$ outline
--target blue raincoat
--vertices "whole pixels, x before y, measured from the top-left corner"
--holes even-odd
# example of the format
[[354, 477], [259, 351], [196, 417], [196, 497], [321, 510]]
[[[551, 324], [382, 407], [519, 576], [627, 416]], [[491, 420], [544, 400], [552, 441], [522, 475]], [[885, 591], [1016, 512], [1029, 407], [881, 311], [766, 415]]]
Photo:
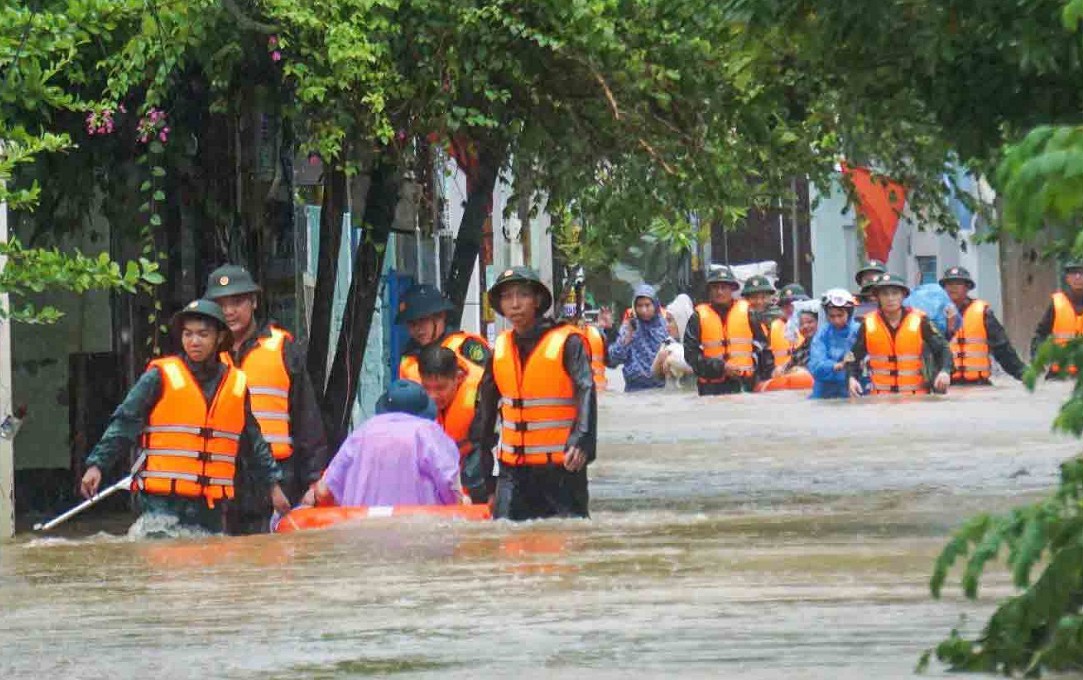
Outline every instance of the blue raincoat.
[[627, 328], [622, 326], [616, 340], [609, 347], [608, 359], [611, 366], [623, 365], [623, 373], [625, 384], [625, 391], [630, 392], [639, 390], [665, 387], [665, 379], [654, 376], [651, 371], [654, 360], [660, 348], [669, 336], [666, 324], [661, 312], [661, 306], [658, 300], [656, 290], [651, 286], [644, 284], [636, 288], [633, 302], [644, 297], [651, 299], [655, 308], [655, 314], [651, 320], [645, 322], [635, 317], [635, 329], [630, 343], [626, 344]]
[[841, 361], [854, 345], [861, 324], [851, 319], [845, 328], [839, 329], [829, 323], [822, 324], [812, 340], [808, 368], [814, 379], [812, 398], [848, 398], [848, 374], [846, 370], [836, 371], [833, 367]]

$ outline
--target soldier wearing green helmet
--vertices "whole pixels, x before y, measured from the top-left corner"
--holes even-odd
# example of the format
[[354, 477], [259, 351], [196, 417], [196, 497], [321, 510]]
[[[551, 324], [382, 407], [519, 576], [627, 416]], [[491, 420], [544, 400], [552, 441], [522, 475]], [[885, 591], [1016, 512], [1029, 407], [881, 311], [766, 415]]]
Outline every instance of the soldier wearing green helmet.
[[991, 385], [991, 361], [994, 357], [1002, 368], [1014, 378], [1020, 381], [1026, 367], [1011, 344], [1006, 332], [988, 303], [970, 296], [971, 292], [977, 285], [967, 268], [954, 266], [947, 269], [939, 282], [953, 303], [948, 307], [950, 344], [953, 355], [952, 385]]
[[[233, 341], [222, 309], [212, 301], [202, 299], [191, 302], [172, 317], [171, 326], [183, 351], [177, 355], [154, 360], [134, 385], [112, 417], [104, 435], [85, 460], [87, 468], [81, 482], [81, 492], [88, 498], [98, 493], [103, 473], [136, 445], [143, 449], [134, 484], [143, 516], [158, 518], [153, 531], [168, 534], [184, 528], [220, 533], [226, 529], [224, 511], [234, 494], [234, 474], [222, 479], [215, 477], [244, 460], [253, 478], [261, 483], [275, 509], [286, 515], [292, 507], [279, 485], [280, 473], [253, 414], [245, 375], [221, 359], [219, 354]], [[188, 449], [197, 441], [202, 442], [200, 450]], [[224, 427], [236, 427], [236, 431], [219, 431]], [[189, 430], [203, 437], [193, 439]]]
[[747, 300], [736, 300], [736, 294], [741, 286], [729, 266], [715, 266], [710, 269], [706, 277], [708, 302], [698, 305], [687, 323], [683, 340], [686, 361], [696, 374], [698, 391], [701, 396], [727, 394], [753, 391], [758, 378], [767, 380], [774, 370], [774, 359], [769, 349], [765, 330]]
[[[258, 319], [261, 289], [247, 269], [238, 265], [226, 264], [212, 271], [208, 276], [204, 297], [219, 304], [233, 337], [225, 357], [247, 374], [253, 399], [254, 411], [282, 474], [282, 486], [292, 504], [311, 503], [313, 490], [330, 458], [322, 417], [307, 366], [305, 348], [286, 330], [269, 319]], [[237, 494], [229, 513], [231, 533], [250, 534], [267, 532], [272, 511], [264, 488], [250, 474], [244, 462], [239, 469]]]
[[878, 308], [866, 316], [862, 322], [851, 350], [852, 362], [848, 356], [849, 386], [851, 396], [861, 396], [864, 392], [861, 380], [864, 363], [867, 358], [872, 395], [909, 395], [926, 394], [931, 390], [937, 393], [945, 393], [951, 381], [952, 359], [948, 343], [922, 312], [905, 307], [903, 303], [911, 289], [901, 277], [891, 274], [882, 274], [871, 282], [871, 293], [877, 299]]
[[474, 450], [463, 462], [463, 486], [475, 502], [483, 502], [489, 494], [487, 484], [493, 469], [492, 451], [498, 443], [495, 425], [500, 417], [499, 453], [500, 467], [493, 503], [493, 516], [517, 521], [548, 517], [584, 517], [589, 516], [587, 466], [595, 457], [597, 434], [597, 403], [588, 340], [577, 327], [545, 317], [553, 302], [553, 296], [535, 271], [526, 267], [512, 267], [499, 275], [487, 294], [492, 308], [510, 322], [512, 328], [499, 335], [479, 386], [476, 414], [469, 434]]
[[418, 362], [422, 350], [431, 346], [441, 346], [451, 349], [462, 359], [483, 367], [492, 354], [487, 341], [479, 335], [449, 328], [447, 322], [447, 313], [453, 310], [453, 304], [438, 290], [429, 284], [416, 284], [404, 293], [394, 323], [405, 325], [410, 339], [403, 351], [398, 377], [420, 383], [421, 379]]
[[[1048, 339], [1052, 339], [1055, 344], [1062, 345], [1083, 334], [1083, 260], [1070, 260], [1063, 265], [1063, 288], [1052, 294], [1052, 302], [1038, 324], [1031, 345], [1032, 359], [1039, 347]], [[1067, 378], [1076, 375], [1078, 371], [1076, 366], [1062, 367], [1054, 363], [1048, 371], [1047, 378]]]

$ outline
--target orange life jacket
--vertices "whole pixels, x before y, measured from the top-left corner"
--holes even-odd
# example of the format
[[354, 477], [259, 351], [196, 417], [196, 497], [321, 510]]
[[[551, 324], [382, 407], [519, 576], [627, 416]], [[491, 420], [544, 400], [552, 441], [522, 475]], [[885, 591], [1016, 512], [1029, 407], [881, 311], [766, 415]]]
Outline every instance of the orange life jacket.
[[787, 324], [786, 320], [780, 318], [773, 320], [770, 326], [770, 347], [774, 356], [775, 367], [783, 367], [788, 363], [796, 345], [788, 340], [785, 333]]
[[458, 362], [466, 371], [466, 375], [448, 408], [438, 414], [437, 421], [448, 435], [455, 441], [459, 449], [461, 457], [469, 453], [471, 448], [471, 443], [469, 439], [469, 431], [475, 415], [477, 393], [484, 371], [479, 367], [468, 361]]
[[495, 382], [502, 396], [501, 403], [502, 427], [499, 460], [509, 466], [560, 464], [564, 462], [565, 446], [577, 416], [574, 384], [563, 365], [565, 342], [573, 335], [583, 336], [582, 330], [570, 325], [561, 325], [546, 332], [524, 363], [520, 356], [511, 329], [498, 336], [494, 351], [493, 368]]
[[864, 318], [867, 355], [873, 394], [928, 394], [922, 371], [922, 360], [923, 340], [921, 333], [922, 313], [912, 310], [902, 320], [894, 337], [878, 310]]
[[[291, 333], [273, 326], [270, 337], [260, 338], [254, 348], [245, 356], [240, 367], [247, 377], [252, 411], [276, 461], [289, 459], [293, 452], [289, 403], [291, 380], [285, 364], [284, 351], [285, 341], [293, 339]], [[222, 359], [232, 365], [233, 361], [229, 352], [223, 352]]]
[[[753, 333], [749, 320], [749, 306], [746, 300], [734, 300], [724, 322], [710, 304], [701, 304], [696, 307], [700, 322], [700, 345], [706, 358], [722, 357], [727, 365], [738, 368], [741, 377], [751, 377], [754, 372], [754, 358]], [[712, 383], [723, 382], [726, 378], [708, 378], [698, 377], [699, 383]]]
[[597, 390], [607, 390], [606, 362], [605, 341], [600, 329], [592, 325], [587, 325], [585, 329], [589, 347], [591, 354], [591, 363], [595, 386]]
[[988, 337], [984, 319], [984, 314], [988, 305], [984, 301], [974, 300], [969, 305], [963, 315], [962, 325], [951, 340], [950, 345], [954, 360], [953, 381], [977, 381], [989, 378], [991, 371], [990, 349], [988, 343]]
[[[479, 335], [463, 331], [457, 331], [446, 336], [441, 342], [441, 346], [450, 349], [456, 353], [460, 359], [469, 363], [473, 363], [469, 358], [462, 355], [461, 348], [468, 339], [476, 340], [488, 348], [488, 342]], [[421, 380], [418, 355], [405, 355], [401, 358], [398, 378], [416, 382], [420, 384]]]
[[149, 366], [159, 369], [163, 376], [161, 397], [151, 412], [142, 434], [142, 448], [146, 456], [145, 464], [133, 483], [133, 487], [147, 494], [176, 496], [205, 499], [209, 507], [214, 507], [217, 500], [234, 498], [234, 476], [240, 438], [245, 425], [246, 375], [233, 366], [227, 366], [212, 402], [208, 405], [199, 384], [179, 357], [167, 357], [152, 361]]
[[[1070, 340], [1083, 335], [1083, 315], [1077, 315], [1071, 302], [1067, 295], [1061, 291], [1057, 291], [1053, 296], [1054, 316], [1051, 337], [1054, 343], [1058, 345], [1066, 345]], [[1062, 372], [1059, 364], [1052, 364], [1050, 372], [1057, 375]], [[1078, 369], [1074, 366], [1069, 366], [1066, 371], [1070, 375], [1076, 375]]]

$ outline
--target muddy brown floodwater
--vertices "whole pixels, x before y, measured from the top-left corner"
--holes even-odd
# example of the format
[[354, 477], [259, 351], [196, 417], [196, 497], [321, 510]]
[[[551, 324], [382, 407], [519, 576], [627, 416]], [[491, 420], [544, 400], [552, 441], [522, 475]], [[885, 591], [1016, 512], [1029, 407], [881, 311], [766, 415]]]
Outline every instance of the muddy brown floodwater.
[[933, 560], [950, 530], [975, 511], [1005, 509], [1053, 486], [1059, 462], [1080, 450], [1078, 441], [1051, 432], [1050, 423], [1067, 391], [1049, 384], [1032, 395], [1015, 384], [904, 403], [818, 403], [793, 392], [701, 399], [687, 394], [605, 395], [599, 460], [591, 469], [593, 520], [471, 524], [390, 518], [328, 531], [246, 538], [200, 537], [153, 541], [98, 531], [85, 538], [20, 538], [0, 550], [0, 678], [161, 678], [541, 677], [908, 678], [921, 651], [934, 644], [965, 614], [969, 631], [978, 627], [997, 597], [1011, 592], [1003, 575], [995, 573], [976, 604], [963, 600], [954, 577], [943, 601], [932, 601], [926, 588]]

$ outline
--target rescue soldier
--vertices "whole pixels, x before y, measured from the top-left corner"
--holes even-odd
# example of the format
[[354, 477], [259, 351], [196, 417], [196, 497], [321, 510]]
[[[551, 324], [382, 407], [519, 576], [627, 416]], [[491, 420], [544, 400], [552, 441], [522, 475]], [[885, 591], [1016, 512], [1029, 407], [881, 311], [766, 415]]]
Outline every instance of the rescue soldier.
[[855, 275], [855, 281], [860, 289], [864, 291], [867, 285], [876, 281], [883, 275], [888, 272], [884, 263], [876, 259], [871, 258], [863, 263]]
[[872, 291], [878, 302], [878, 310], [867, 315], [859, 328], [852, 350], [853, 361], [847, 364], [850, 376], [849, 387], [851, 396], [860, 396], [863, 391], [859, 381], [862, 361], [867, 358], [872, 395], [894, 394], [912, 395], [929, 393], [926, 374], [933, 376], [932, 387], [936, 393], [945, 393], [950, 382], [951, 352], [946, 341], [923, 313], [903, 306], [903, 299], [911, 292], [901, 277], [885, 273], [873, 282]]
[[858, 292], [854, 295], [857, 300], [853, 318], [859, 323], [870, 313], [877, 309], [877, 303], [875, 297], [872, 293], [872, 283], [887, 271], [884, 263], [875, 259], [870, 259], [863, 263], [855, 275], [855, 281], [858, 286]]
[[[1083, 261], [1074, 261], [1065, 264], [1064, 271], [1065, 290], [1055, 292], [1052, 297], [1052, 303], [1039, 323], [1031, 345], [1031, 356], [1035, 355], [1040, 345], [1050, 336], [1055, 344], [1062, 345], [1083, 334]], [[1077, 371], [1076, 366], [1070, 366], [1063, 370], [1056, 363], [1049, 367], [1047, 378], [1064, 378], [1075, 375]]]
[[775, 288], [765, 276], [753, 275], [746, 280], [740, 295], [747, 301], [757, 320], [763, 325], [765, 336], [767, 332], [768, 322], [767, 315], [772, 297], [775, 293]]
[[[248, 379], [253, 412], [282, 474], [282, 487], [291, 503], [296, 505], [306, 497], [311, 501], [309, 491], [319, 479], [328, 461], [328, 452], [322, 417], [307, 368], [304, 348], [295, 342], [292, 335], [269, 320], [260, 324], [256, 318], [261, 290], [245, 267], [224, 264], [209, 275], [204, 297], [220, 305], [233, 340], [223, 359], [242, 369]], [[231, 508], [231, 533], [249, 534], [268, 532], [271, 509], [263, 489], [251, 483], [246, 466], [242, 462], [238, 479], [237, 497]]]
[[606, 376], [608, 345], [604, 334], [596, 325], [586, 324], [584, 330], [588, 341], [591, 357], [591, 363], [596, 389], [598, 392], [607, 390], [608, 381]]
[[1026, 367], [1012, 346], [1006, 332], [986, 302], [969, 297], [969, 293], [977, 285], [966, 268], [956, 266], [946, 270], [939, 283], [945, 290], [961, 316], [961, 324], [950, 340], [954, 369], [952, 375], [952, 385], [990, 385], [991, 365], [990, 353], [1007, 373], [1017, 380], [1021, 380]]
[[769, 328], [769, 343], [774, 359], [776, 374], [781, 374], [783, 367], [787, 366], [792, 354], [802, 343], [793, 343], [787, 338], [786, 330], [789, 319], [793, 316], [794, 302], [810, 300], [802, 285], [796, 283], [792, 283], [783, 287], [779, 292], [778, 300], [781, 316], [772, 321]]
[[423, 349], [418, 360], [422, 387], [435, 404], [437, 411], [436, 421], [456, 444], [460, 453], [460, 462], [466, 459], [473, 450], [469, 434], [475, 413], [478, 390], [484, 370], [469, 362], [461, 359], [449, 348], [432, 345]]
[[178, 527], [197, 528], [216, 533], [223, 531], [223, 506], [235, 496], [234, 477], [238, 459], [246, 461], [252, 477], [268, 489], [271, 503], [278, 512], [286, 515], [292, 506], [278, 484], [279, 471], [251, 410], [246, 374], [219, 359], [219, 353], [232, 340], [222, 308], [208, 300], [196, 300], [174, 315], [171, 324], [183, 347], [183, 355], [154, 359], [114, 413], [104, 435], [87, 459], [87, 469], [81, 481], [81, 493], [88, 498], [98, 493], [103, 468], [107, 468], [136, 442], [141, 448], [139, 469], [132, 484], [144, 516], [162, 516]]
[[462, 331], [450, 331], [447, 326], [447, 312], [455, 309], [441, 292], [429, 285], [417, 284], [404, 293], [395, 322], [397, 324], [405, 324], [410, 337], [400, 362], [398, 377], [420, 383], [421, 379], [418, 367], [418, 357], [423, 348], [433, 345], [447, 347], [464, 359], [483, 368], [491, 354], [487, 341], [479, 335]]
[[735, 300], [734, 296], [740, 285], [729, 266], [711, 269], [707, 277], [709, 303], [697, 305], [687, 324], [683, 341], [685, 360], [696, 374], [698, 391], [701, 396], [751, 392], [755, 387], [758, 357], [760, 376], [770, 377], [774, 369], [773, 356], [767, 347], [766, 335], [761, 325], [754, 320], [752, 311], [747, 300]]
[[499, 458], [500, 468], [494, 503], [494, 517], [519, 520], [557, 516], [587, 517], [589, 496], [586, 466], [595, 458], [597, 431], [597, 408], [587, 340], [576, 326], [558, 323], [542, 317], [552, 304], [552, 295], [532, 269], [519, 266], [502, 272], [488, 293], [491, 306], [511, 323], [512, 329], [500, 334], [480, 385], [477, 415], [470, 433], [476, 450], [464, 467], [463, 478], [473, 502], [484, 501], [486, 493], [485, 479], [492, 473], [491, 451], [497, 440], [494, 428], [499, 411], [501, 421]]

